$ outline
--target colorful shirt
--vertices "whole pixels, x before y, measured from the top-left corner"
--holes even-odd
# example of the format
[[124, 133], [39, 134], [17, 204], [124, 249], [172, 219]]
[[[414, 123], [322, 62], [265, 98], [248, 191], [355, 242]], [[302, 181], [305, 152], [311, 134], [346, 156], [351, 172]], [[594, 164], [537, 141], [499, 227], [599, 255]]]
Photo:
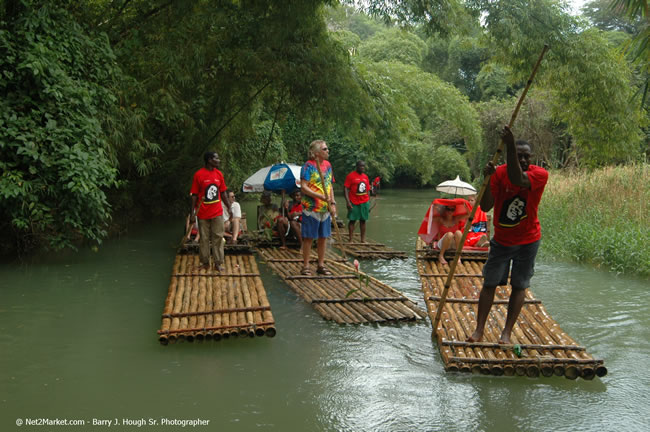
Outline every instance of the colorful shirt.
[[360, 174], [355, 170], [347, 175], [344, 184], [345, 188], [349, 189], [349, 196], [350, 202], [354, 205], [359, 205], [369, 201], [369, 196], [370, 184], [368, 176], [364, 173]]
[[[311, 190], [315, 192], [329, 197], [330, 192], [334, 179], [331, 165], [327, 160], [323, 160], [320, 165], [326, 187], [324, 191], [315, 160], [308, 160], [303, 166], [301, 170], [301, 179], [307, 181], [307, 187]], [[303, 210], [316, 213], [326, 213], [328, 209], [326, 201], [319, 199], [312, 198], [303, 192], [302, 201]]]
[[299, 213], [298, 214], [293, 216], [293, 220], [300, 221], [302, 221], [302, 215], [303, 207], [301, 201], [292, 201], [289, 211], [290, 216], [295, 213]]
[[491, 191], [494, 198], [494, 240], [505, 246], [522, 245], [532, 243], [541, 238], [541, 230], [538, 215], [538, 208], [548, 177], [548, 173], [545, 169], [531, 164], [526, 172], [531, 185], [529, 189], [513, 185], [508, 178], [506, 165], [500, 165], [492, 176], [490, 182]]
[[190, 194], [197, 195], [199, 200], [197, 216], [198, 219], [212, 219], [223, 214], [223, 210], [220, 197], [221, 193], [227, 190], [223, 174], [216, 168], [209, 170], [205, 168], [201, 168], [195, 173], [191, 187]]

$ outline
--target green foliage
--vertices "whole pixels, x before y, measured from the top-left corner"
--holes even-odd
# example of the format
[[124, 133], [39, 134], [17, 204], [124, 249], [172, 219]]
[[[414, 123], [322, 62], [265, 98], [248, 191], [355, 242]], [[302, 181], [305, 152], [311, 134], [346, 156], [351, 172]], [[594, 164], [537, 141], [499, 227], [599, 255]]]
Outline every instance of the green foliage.
[[[384, 130], [383, 135], [376, 136], [371, 140], [372, 146], [368, 146], [368, 152], [374, 164], [381, 166], [390, 161], [394, 167], [398, 167], [401, 174], [410, 173], [413, 180], [420, 184], [431, 183], [435, 165], [432, 160], [438, 147], [463, 142], [468, 151], [467, 157], [472, 158], [481, 147], [481, 137], [477, 115], [465, 97], [452, 86], [416, 67], [394, 62], [369, 63], [361, 61], [354, 63], [364, 81], [364, 87], [369, 94], [374, 95], [372, 106], [375, 110], [374, 117], [369, 117], [364, 121], [374, 125], [373, 129], [377, 131]], [[443, 176], [456, 175], [456, 171], [439, 173]]]
[[404, 30], [396, 29], [389, 29], [377, 33], [366, 41], [361, 44], [359, 51], [362, 56], [366, 57], [375, 62], [384, 61], [394, 61], [417, 66], [421, 66], [424, 51], [427, 45], [417, 36]]
[[73, 247], [82, 239], [98, 242], [104, 237], [111, 212], [104, 190], [116, 184], [116, 170], [109, 157], [110, 149], [103, 127], [116, 102], [111, 87], [120, 73], [107, 40], [102, 36], [90, 36], [63, 11], [46, 2], [36, 10], [25, 4], [18, 16], [11, 16], [11, 22], [0, 22], [0, 173], [0, 217], [5, 237], [12, 230], [24, 246], [45, 244], [54, 249]]
[[637, 33], [641, 24], [641, 20], [637, 18], [633, 21], [628, 18], [622, 5], [616, 5], [610, 0], [592, 0], [584, 4], [581, 9], [582, 16], [586, 17], [593, 26], [604, 31], [621, 31], [631, 35]]
[[345, 2], [355, 4], [372, 16], [381, 18], [388, 23], [394, 23], [408, 27], [417, 24], [423, 25], [428, 33], [436, 32], [445, 35], [458, 28], [463, 28], [465, 22], [468, 17], [462, 3], [457, 0], [403, 0], [399, 1], [385, 0], [370, 0], [364, 1], [348, 0]]
[[549, 100], [554, 120], [566, 124], [567, 131], [575, 140], [574, 146], [580, 162], [592, 166], [603, 165], [609, 162], [640, 158], [641, 128], [646, 121], [638, 105], [631, 103], [634, 92], [631, 79], [631, 71], [624, 58], [618, 54], [596, 30], [580, 31], [577, 20], [562, 11], [553, 0], [540, 0], [532, 3], [522, 0], [513, 0], [507, 4], [501, 2], [475, 1], [486, 14], [485, 22], [491, 39], [498, 51], [497, 59], [511, 68], [515, 78], [523, 82], [528, 76], [542, 48], [542, 42], [550, 43], [551, 48], [536, 78], [536, 87], [549, 89], [551, 96]]
[[480, 42], [477, 28], [472, 35], [455, 36], [448, 39], [442, 39], [437, 35], [430, 37], [427, 42], [427, 49], [423, 69], [434, 74], [451, 83], [473, 101], [481, 99], [481, 93], [477, 82], [477, 78], [483, 63], [487, 59], [488, 51]]
[[647, 246], [650, 238], [647, 216], [650, 209], [650, 186], [646, 180], [650, 174], [650, 166], [646, 164], [634, 164], [628, 166], [606, 168], [594, 171], [583, 171], [568, 173], [552, 171], [540, 208], [540, 219], [543, 231], [543, 253], [555, 257], [593, 264], [617, 273], [631, 273], [650, 279], [650, 250]]
[[508, 71], [503, 67], [497, 64], [485, 63], [481, 68], [476, 77], [476, 84], [480, 93], [480, 100], [487, 100], [495, 98], [503, 98], [513, 94], [513, 91], [508, 82]]
[[361, 40], [365, 40], [372, 36], [377, 32], [386, 29], [385, 25], [377, 20], [370, 17], [362, 13], [356, 13], [353, 7], [327, 7], [325, 11], [326, 13], [326, 21], [329, 29], [335, 33], [341, 30], [348, 31], [357, 35]]

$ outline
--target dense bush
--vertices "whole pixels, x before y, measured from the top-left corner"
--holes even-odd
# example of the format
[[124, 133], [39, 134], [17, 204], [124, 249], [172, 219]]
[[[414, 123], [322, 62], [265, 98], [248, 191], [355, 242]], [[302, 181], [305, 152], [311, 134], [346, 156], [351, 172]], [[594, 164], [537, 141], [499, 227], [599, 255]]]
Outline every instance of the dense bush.
[[81, 238], [99, 242], [104, 235], [110, 216], [110, 208], [104, 190], [114, 185], [117, 173], [109, 156], [109, 149], [102, 125], [115, 103], [115, 98], [109, 88], [119, 70], [115, 64], [111, 49], [105, 37], [90, 37], [63, 11], [46, 5], [36, 10], [26, 10], [10, 23], [0, 21], [0, 173], [0, 224], [5, 243], [20, 239], [22, 244], [44, 244], [56, 249], [72, 246]]
[[650, 164], [637, 164], [624, 167], [610, 167], [591, 172], [586, 171], [567, 173], [554, 171], [550, 173], [549, 181], [540, 206], [540, 217], [543, 233], [543, 254], [550, 256], [594, 264], [617, 273], [637, 274], [646, 278], [650, 277], [650, 227], [648, 216], [650, 209], [650, 184], [647, 180], [650, 173]]

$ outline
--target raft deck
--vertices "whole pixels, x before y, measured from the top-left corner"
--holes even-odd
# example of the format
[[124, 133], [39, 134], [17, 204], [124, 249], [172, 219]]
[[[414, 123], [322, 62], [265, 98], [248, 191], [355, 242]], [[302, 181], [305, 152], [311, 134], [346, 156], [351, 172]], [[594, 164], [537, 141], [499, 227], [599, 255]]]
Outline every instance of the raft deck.
[[336, 241], [332, 245], [340, 250], [344, 250], [346, 254], [361, 259], [392, 259], [396, 258], [401, 259], [405, 259], [409, 256], [403, 251], [398, 251], [391, 248], [384, 244], [377, 242], [366, 237], [366, 242], [361, 243], [359, 234], [355, 233], [351, 241], [348, 233], [341, 233], [342, 241], [343, 243], [338, 242], [337, 236], [333, 234], [332, 238]]
[[208, 339], [218, 340], [232, 336], [265, 336], [273, 337], [276, 333], [275, 324], [267, 296], [263, 286], [256, 261], [252, 254], [231, 254], [237, 251], [230, 249], [225, 257], [224, 271], [220, 273], [213, 270], [195, 270], [199, 265], [198, 255], [194, 253], [180, 253], [176, 255], [173, 267], [169, 289], [162, 316], [162, 324], [158, 333], [161, 344], [165, 345], [178, 339], [190, 341]]
[[367, 287], [365, 282], [366, 274], [360, 273], [364, 282], [359, 282], [359, 273], [344, 259], [328, 250], [325, 261], [326, 267], [334, 274], [330, 275], [315, 275], [317, 257], [313, 256], [312, 266], [312, 275], [301, 275], [302, 259], [298, 250], [289, 249], [265, 248], [259, 247], [258, 252], [269, 267], [285, 281], [290, 288], [306, 301], [326, 320], [332, 320], [341, 324], [384, 323], [422, 320], [427, 314], [413, 302], [398, 291], [370, 276], [369, 275]]
[[[456, 269], [435, 335], [446, 370], [497, 375], [559, 376], [575, 379], [579, 376], [587, 380], [603, 376], [608, 372], [602, 360], [595, 359], [553, 320], [541, 302], [535, 298], [531, 290], [527, 289], [525, 302], [512, 334], [513, 345], [499, 345], [498, 340], [506, 318], [510, 286], [497, 287], [495, 299], [486, 323], [483, 341], [475, 343], [465, 342], [475, 328], [479, 294], [482, 287], [482, 271], [484, 260], [481, 256], [462, 258]], [[428, 313], [432, 323], [448, 276], [449, 266], [439, 264], [436, 256], [422, 252], [417, 252], [417, 265]], [[416, 251], [424, 250], [424, 243], [418, 238]], [[516, 353], [517, 347], [521, 352], [519, 357]]]

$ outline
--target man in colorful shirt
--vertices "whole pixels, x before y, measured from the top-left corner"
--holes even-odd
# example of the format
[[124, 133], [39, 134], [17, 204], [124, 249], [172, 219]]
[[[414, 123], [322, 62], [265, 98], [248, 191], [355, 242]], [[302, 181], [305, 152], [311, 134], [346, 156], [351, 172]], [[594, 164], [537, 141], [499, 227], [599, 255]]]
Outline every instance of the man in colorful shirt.
[[190, 193], [192, 198], [192, 213], [191, 222], [198, 218], [200, 238], [199, 243], [199, 251], [200, 269], [206, 270], [210, 268], [210, 247], [212, 250], [215, 271], [223, 271], [224, 255], [224, 224], [222, 200], [228, 210], [230, 210], [230, 203], [226, 191], [227, 189], [223, 175], [219, 169], [220, 161], [218, 154], [214, 152], [209, 152], [204, 155], [205, 166], [197, 171], [194, 175]]
[[358, 219], [360, 228], [360, 239], [363, 244], [365, 242], [366, 222], [368, 220], [370, 208], [369, 203], [369, 196], [370, 184], [368, 176], [365, 173], [366, 165], [364, 161], [360, 160], [356, 164], [356, 170], [349, 173], [346, 178], [344, 184], [344, 191], [348, 212], [349, 224], [348, 222], [349, 240], [352, 243], [354, 232], [355, 224]]
[[[495, 290], [498, 285], [507, 285], [509, 273], [512, 290], [509, 301], [505, 325], [499, 340], [503, 344], [509, 344], [512, 330], [524, 303], [526, 290], [534, 273], [534, 264], [541, 237], [541, 231], [538, 216], [538, 206], [548, 179], [548, 172], [543, 168], [530, 164], [531, 152], [530, 145], [525, 141], [519, 140], [515, 143], [511, 130], [506, 126], [501, 135], [507, 150], [507, 164], [496, 167], [490, 162], [485, 169], [485, 174], [491, 176], [490, 186], [483, 195], [480, 205], [485, 212], [494, 207], [494, 236], [490, 243], [489, 255], [483, 269], [484, 282], [479, 299], [476, 329], [467, 341], [476, 342], [482, 339], [485, 324], [494, 299]], [[509, 272], [511, 261], [513, 269]]]
[[309, 159], [303, 166], [301, 170], [301, 185], [303, 213], [302, 218], [301, 233], [303, 240], [302, 244], [303, 264], [302, 274], [310, 275], [309, 261], [313, 239], [317, 239], [317, 251], [318, 259], [317, 274], [329, 275], [333, 274], [324, 266], [324, 260], [327, 239], [331, 234], [331, 226], [332, 220], [330, 216], [336, 217], [336, 203], [334, 199], [333, 183], [334, 179], [331, 165], [328, 161], [329, 155], [329, 150], [326, 142], [322, 140], [317, 140], [310, 143]]

